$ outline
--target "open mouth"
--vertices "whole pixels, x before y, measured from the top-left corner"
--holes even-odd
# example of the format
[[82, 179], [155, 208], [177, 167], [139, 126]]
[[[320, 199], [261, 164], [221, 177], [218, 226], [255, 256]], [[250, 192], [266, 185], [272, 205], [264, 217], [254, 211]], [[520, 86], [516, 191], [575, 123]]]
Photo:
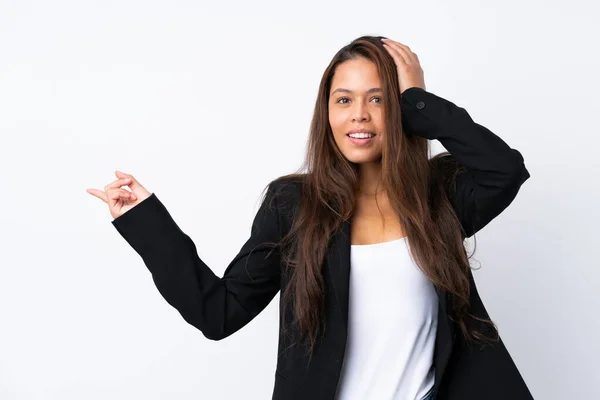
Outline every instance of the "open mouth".
[[376, 135], [374, 134], [369, 135], [371, 136], [365, 137], [353, 137], [349, 135], [351, 134], [347, 134], [348, 139], [354, 144], [360, 145], [364, 145], [369, 143], [372, 142]]

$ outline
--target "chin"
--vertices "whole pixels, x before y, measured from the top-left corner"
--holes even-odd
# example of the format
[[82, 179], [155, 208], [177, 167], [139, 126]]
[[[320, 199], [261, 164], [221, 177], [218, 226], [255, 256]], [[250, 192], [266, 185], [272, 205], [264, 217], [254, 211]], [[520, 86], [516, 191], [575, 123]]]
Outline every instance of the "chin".
[[346, 153], [344, 154], [347, 160], [353, 163], [359, 164], [370, 163], [377, 163], [381, 162], [382, 157], [381, 153], [377, 154], [357, 154], [354, 152], [352, 152], [353, 154]]

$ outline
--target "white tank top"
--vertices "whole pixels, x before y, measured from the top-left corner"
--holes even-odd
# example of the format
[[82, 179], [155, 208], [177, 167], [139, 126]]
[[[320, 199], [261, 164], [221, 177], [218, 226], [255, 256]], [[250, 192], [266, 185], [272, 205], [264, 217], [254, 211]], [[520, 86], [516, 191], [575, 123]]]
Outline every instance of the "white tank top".
[[421, 400], [432, 390], [434, 383], [434, 372], [433, 357], [437, 327], [438, 299], [433, 285], [418, 268], [409, 253], [409, 243], [407, 237], [382, 243], [362, 245], [351, 245], [351, 257], [348, 320], [348, 334], [345, 356], [336, 395], [336, 400], [362, 400], [366, 399], [389, 400]]

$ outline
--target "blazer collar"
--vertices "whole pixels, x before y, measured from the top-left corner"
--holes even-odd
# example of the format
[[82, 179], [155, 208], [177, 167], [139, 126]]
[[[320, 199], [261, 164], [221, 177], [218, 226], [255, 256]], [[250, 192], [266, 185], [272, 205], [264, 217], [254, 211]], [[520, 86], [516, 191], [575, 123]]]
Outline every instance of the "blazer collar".
[[[350, 258], [351, 243], [350, 238], [350, 219], [345, 219], [338, 230], [332, 236], [329, 250], [327, 254], [327, 263], [334, 294], [341, 310], [344, 324], [344, 329], [347, 330], [348, 324], [349, 284], [351, 263]], [[447, 364], [455, 337], [454, 324], [450, 318], [447, 310], [448, 304], [445, 292], [435, 286], [439, 304], [438, 311], [438, 325], [436, 337], [436, 353], [434, 359], [436, 374], [436, 390], [440, 383], [442, 375]]]

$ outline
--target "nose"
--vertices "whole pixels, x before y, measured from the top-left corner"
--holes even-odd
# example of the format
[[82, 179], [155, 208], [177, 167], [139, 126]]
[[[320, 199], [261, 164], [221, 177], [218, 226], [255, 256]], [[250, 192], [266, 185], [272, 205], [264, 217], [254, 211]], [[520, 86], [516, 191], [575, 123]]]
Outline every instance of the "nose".
[[370, 117], [369, 113], [368, 112], [367, 107], [359, 102], [358, 101], [352, 112], [352, 122], [363, 121], [368, 121]]

